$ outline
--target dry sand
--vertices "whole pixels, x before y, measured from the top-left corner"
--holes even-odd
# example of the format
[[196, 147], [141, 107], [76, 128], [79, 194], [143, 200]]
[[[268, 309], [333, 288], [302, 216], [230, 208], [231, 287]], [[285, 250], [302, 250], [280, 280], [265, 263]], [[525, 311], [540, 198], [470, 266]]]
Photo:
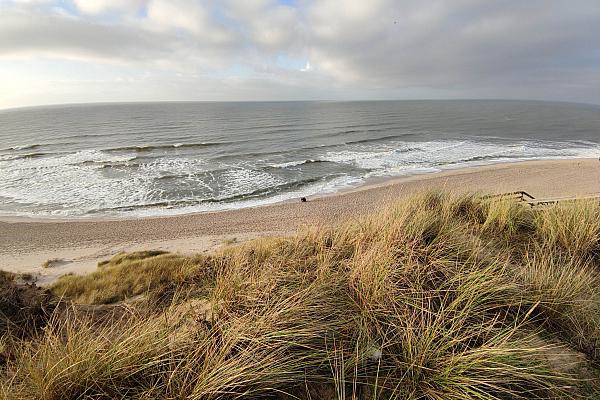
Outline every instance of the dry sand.
[[[296, 201], [261, 207], [180, 216], [109, 221], [39, 221], [15, 220], [0, 222], [0, 269], [33, 274], [40, 284], [48, 284], [64, 273], [86, 273], [94, 270], [98, 261], [105, 259], [120, 251], [159, 249], [184, 253], [194, 253], [210, 251], [230, 240], [242, 241], [265, 235], [288, 234], [307, 224], [326, 224], [375, 211], [383, 205], [420, 190], [433, 188], [459, 192], [479, 192], [487, 194], [523, 190], [540, 199], [550, 199], [593, 196], [600, 195], [600, 161], [596, 159], [533, 161], [451, 170], [439, 173], [394, 179], [363, 186], [357, 189], [329, 196], [311, 198], [305, 203]], [[49, 268], [42, 268], [42, 262], [55, 258]]]

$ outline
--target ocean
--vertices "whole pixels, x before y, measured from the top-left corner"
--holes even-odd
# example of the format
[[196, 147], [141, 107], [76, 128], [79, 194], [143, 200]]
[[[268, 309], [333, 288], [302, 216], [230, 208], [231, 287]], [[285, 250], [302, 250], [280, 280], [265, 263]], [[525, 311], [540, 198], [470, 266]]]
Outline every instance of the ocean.
[[220, 210], [268, 204], [306, 196], [329, 193], [363, 184], [371, 179], [429, 173], [455, 168], [511, 161], [600, 156], [600, 106], [594, 105], [526, 101], [466, 100], [436, 101], [181, 103], [140, 103], [51, 106], [0, 111], [0, 215], [45, 218], [83, 218], [155, 216]]

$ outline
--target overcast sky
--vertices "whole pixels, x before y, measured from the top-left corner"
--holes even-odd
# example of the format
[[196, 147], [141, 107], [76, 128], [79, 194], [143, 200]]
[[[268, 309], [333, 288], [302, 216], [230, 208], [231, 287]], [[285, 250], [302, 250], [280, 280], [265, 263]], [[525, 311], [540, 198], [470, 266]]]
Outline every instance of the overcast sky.
[[57, 103], [120, 101], [197, 100], [413, 99], [428, 98], [524, 98], [600, 103], [600, 0], [160, 0], [0, 0], [0, 108]]

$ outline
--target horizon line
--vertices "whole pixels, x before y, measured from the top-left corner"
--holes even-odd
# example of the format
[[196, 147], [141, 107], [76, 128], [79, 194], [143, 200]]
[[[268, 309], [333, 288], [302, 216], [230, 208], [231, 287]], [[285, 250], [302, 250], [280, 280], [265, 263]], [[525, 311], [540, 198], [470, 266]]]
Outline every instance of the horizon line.
[[141, 104], [166, 104], [219, 103], [348, 103], [371, 102], [404, 102], [437, 101], [498, 101], [531, 102], [558, 103], [579, 105], [596, 106], [600, 106], [600, 103], [590, 103], [578, 101], [538, 99], [534, 98], [495, 98], [491, 97], [475, 98], [459, 98], [426, 98], [404, 99], [348, 99], [344, 100], [340, 99], [315, 99], [293, 100], [151, 100], [129, 101], [116, 101], [82, 102], [53, 103], [0, 108], [0, 112], [9, 111], [14, 111], [41, 108], [54, 108], [76, 106], [126, 105]]

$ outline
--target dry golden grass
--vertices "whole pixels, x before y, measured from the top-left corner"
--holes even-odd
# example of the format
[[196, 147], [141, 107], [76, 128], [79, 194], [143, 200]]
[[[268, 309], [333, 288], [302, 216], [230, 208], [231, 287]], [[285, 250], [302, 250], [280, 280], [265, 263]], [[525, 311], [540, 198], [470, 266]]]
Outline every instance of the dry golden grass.
[[149, 252], [139, 252], [128, 254], [118, 254], [106, 262], [100, 263], [99, 268], [96, 272], [85, 276], [67, 275], [60, 278], [52, 287], [53, 292], [59, 297], [67, 297], [80, 303], [101, 304], [113, 303], [131, 297], [145, 293], [158, 288], [177, 287], [186, 279], [190, 278], [196, 271], [211, 270], [211, 259], [204, 257], [184, 257], [171, 254]]
[[[226, 247], [212, 255], [190, 257], [152, 253], [119, 254], [88, 276], [63, 278], [51, 288], [58, 297], [99, 306], [141, 296], [145, 299], [127, 307], [131, 311], [103, 322], [75, 311], [81, 306], [63, 307], [36, 337], [4, 345], [10, 355], [0, 378], [0, 392], [6, 399], [231, 399], [235, 398], [326, 399], [520, 399], [593, 398], [598, 387], [598, 341], [600, 329], [599, 273], [599, 204], [591, 202], [571, 203], [538, 210], [502, 199], [486, 200], [476, 197], [455, 197], [441, 193], [425, 193], [373, 215], [332, 227], [313, 227], [286, 238], [268, 238]], [[573, 363], [558, 362], [574, 352]], [[574, 223], [585, 220], [587, 228]]]
[[570, 255], [577, 257], [588, 257], [592, 253], [600, 251], [598, 240], [600, 233], [600, 208], [598, 205], [598, 200], [592, 200], [585, 200], [564, 202], [554, 207], [550, 207], [543, 212], [537, 213], [535, 223], [540, 240], [547, 244], [552, 248], [559, 248]]

